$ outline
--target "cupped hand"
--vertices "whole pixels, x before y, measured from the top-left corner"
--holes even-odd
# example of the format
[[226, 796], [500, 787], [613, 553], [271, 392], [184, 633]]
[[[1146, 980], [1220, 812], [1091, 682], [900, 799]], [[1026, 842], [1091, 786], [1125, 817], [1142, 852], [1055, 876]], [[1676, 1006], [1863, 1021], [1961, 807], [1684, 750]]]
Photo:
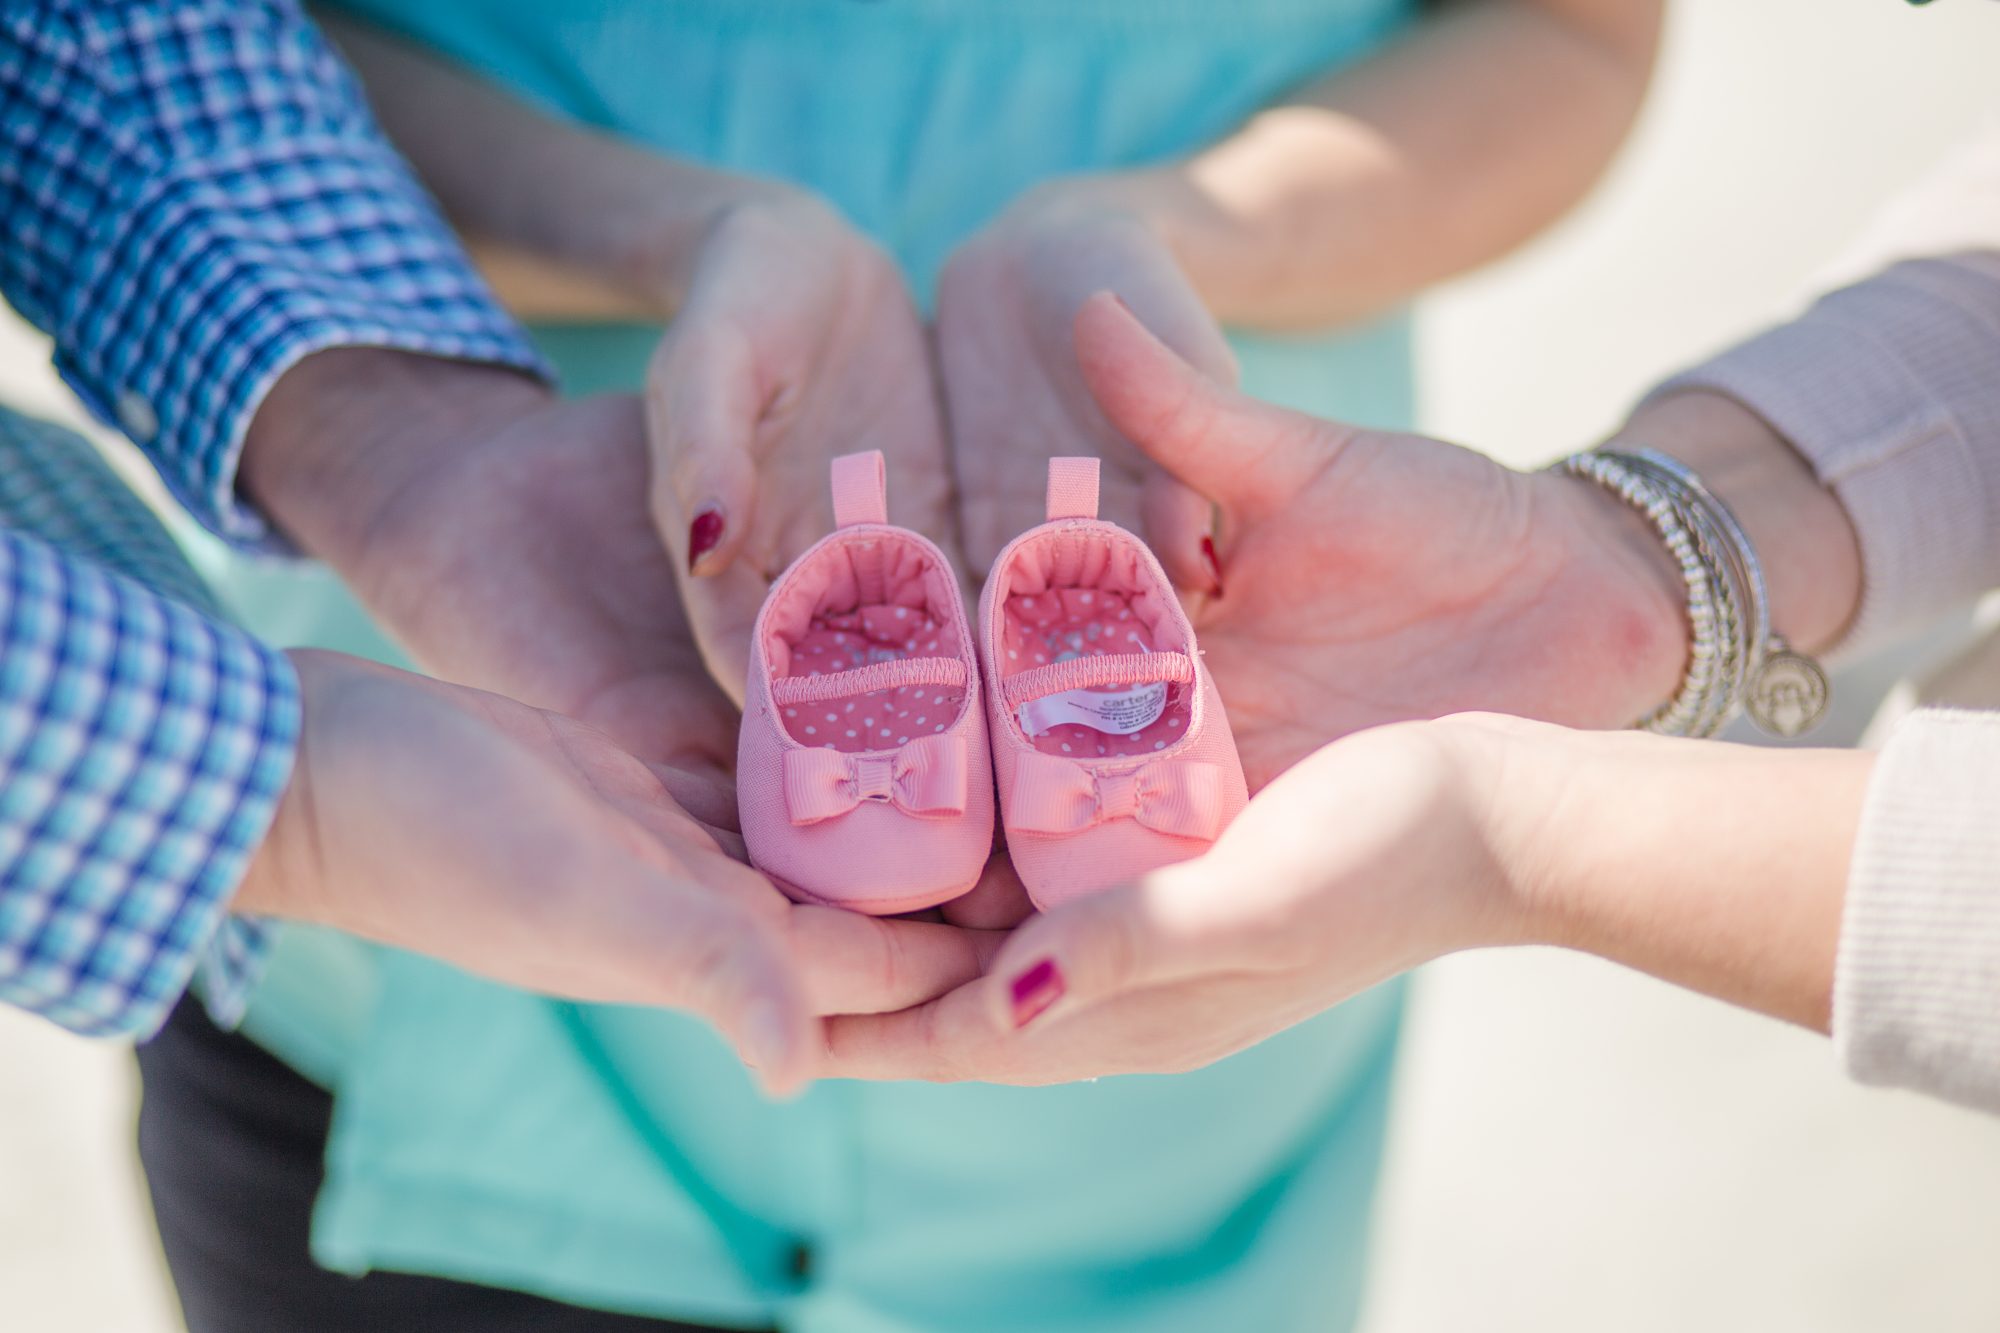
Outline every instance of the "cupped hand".
[[716, 1024], [779, 1090], [797, 1084], [814, 1047], [808, 991], [789, 952], [782, 903], [752, 870], [729, 859], [705, 829], [667, 798], [657, 776], [601, 734], [579, 723], [484, 692], [438, 682], [338, 654], [295, 652], [303, 703], [302, 733], [291, 783], [235, 902], [239, 910], [317, 922], [447, 961], [477, 973], [537, 991], [584, 1000], [685, 1008]]
[[685, 296], [652, 360], [646, 397], [652, 449], [652, 516], [676, 561], [675, 571], [699, 647], [716, 681], [741, 704], [754, 618], [772, 581], [792, 559], [829, 530], [828, 464], [841, 453], [880, 448], [889, 459], [893, 521], [952, 544], [950, 477], [926, 336], [901, 275], [890, 258], [826, 207], [800, 192], [774, 189], [768, 197], [721, 212], [694, 254]]
[[959, 249], [940, 274], [935, 319], [938, 367], [946, 400], [965, 549], [974, 577], [982, 577], [1007, 541], [1043, 520], [1047, 462], [1054, 456], [1086, 454], [1102, 458], [1101, 514], [1151, 539], [1177, 585], [1206, 590], [1212, 576], [1200, 542], [1209, 534], [1210, 504], [1153, 465], [1105, 419], [1079, 371], [1071, 332], [1079, 309], [1094, 292], [1113, 290], [1156, 336], [1218, 382], [1234, 383], [1235, 362], [1226, 341], [1158, 234], [1112, 179], [1053, 183], [1033, 191]]
[[[417, 661], [438, 676], [579, 719], [643, 762], [668, 813], [681, 812], [730, 857], [741, 859], [733, 773], [738, 714], [707, 673], [691, 642], [669, 558], [646, 509], [648, 454], [641, 404], [622, 394], [564, 403], [510, 373], [388, 353], [342, 352], [317, 356], [280, 382], [255, 426], [244, 473], [256, 496], [308, 549], [328, 559]], [[764, 879], [719, 858], [690, 862], [689, 879], [735, 897], [754, 896], [783, 920], [810, 1008], [817, 1014], [895, 1009], [976, 973], [994, 938], [940, 924], [883, 920], [789, 903]]]
[[[1450, 951], [1530, 938], [1533, 911], [1517, 893], [1515, 868], [1532, 833], [1517, 812], [1536, 808], [1532, 793], [1518, 789], [1523, 732], [1559, 730], [1518, 720], [1477, 715], [1380, 728], [1339, 741], [1306, 759], [1258, 795], [1207, 854], [1033, 918], [1012, 935], [983, 978], [909, 1012], [835, 1020], [822, 1076], [1046, 1084], [1117, 1074], [1184, 1072], [1245, 1049], [1393, 975]], [[1519, 799], [1497, 809], [1492, 795], [1512, 778]]]
[[1196, 600], [1195, 623], [1244, 760], [1253, 792], [1328, 740], [1377, 724], [1480, 709], [1591, 727], [1624, 726], [1651, 711], [1678, 687], [1686, 652], [1684, 597], [1672, 560], [1642, 516], [1590, 483], [1550, 473], [1519, 473], [1466, 449], [1419, 436], [1361, 430], [1263, 404], [1218, 383], [1169, 349], [1111, 295], [1094, 297], [1077, 318], [1076, 339], [1082, 374], [1109, 420], [1150, 459], [1219, 506], [1220, 592]]

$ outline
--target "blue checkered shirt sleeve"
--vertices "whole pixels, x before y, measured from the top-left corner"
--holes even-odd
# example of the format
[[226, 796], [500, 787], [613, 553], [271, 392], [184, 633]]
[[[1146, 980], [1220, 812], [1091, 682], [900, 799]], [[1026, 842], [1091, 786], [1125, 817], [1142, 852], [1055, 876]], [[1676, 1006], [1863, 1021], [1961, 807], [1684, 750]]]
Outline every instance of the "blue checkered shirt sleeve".
[[299, 717], [296, 680], [285, 657], [196, 607], [208, 598], [162, 529], [76, 436], [0, 410], [0, 999], [87, 1034], [149, 1036], [197, 974], [211, 1011], [225, 1024], [240, 1017], [268, 940], [262, 923], [229, 915], [226, 907], [273, 815], [295, 754]]
[[497, 304], [429, 199], [375, 125], [355, 80], [294, 4], [263, 0], [0, 0], [0, 293], [56, 340], [58, 369], [90, 408], [145, 447], [178, 499], [218, 535], [243, 546], [283, 547], [264, 519], [236, 495], [235, 469], [252, 413], [279, 374], [316, 349], [364, 345], [542, 369], [526, 337]]

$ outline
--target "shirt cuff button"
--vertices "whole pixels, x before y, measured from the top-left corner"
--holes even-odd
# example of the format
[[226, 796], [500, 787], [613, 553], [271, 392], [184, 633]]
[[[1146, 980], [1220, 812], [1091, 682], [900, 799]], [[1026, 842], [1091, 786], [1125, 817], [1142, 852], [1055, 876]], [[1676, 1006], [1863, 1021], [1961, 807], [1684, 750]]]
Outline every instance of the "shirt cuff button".
[[148, 400], [135, 390], [126, 389], [119, 395], [116, 405], [116, 415], [120, 426], [131, 439], [139, 443], [149, 442], [157, 433], [160, 427], [157, 415]]

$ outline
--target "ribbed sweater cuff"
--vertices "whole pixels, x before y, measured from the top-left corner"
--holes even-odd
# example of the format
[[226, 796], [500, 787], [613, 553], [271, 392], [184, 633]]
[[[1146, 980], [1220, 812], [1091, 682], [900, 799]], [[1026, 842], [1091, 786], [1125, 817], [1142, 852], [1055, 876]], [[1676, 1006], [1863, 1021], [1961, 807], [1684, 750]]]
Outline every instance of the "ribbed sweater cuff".
[[1847, 1069], [1860, 1082], [1911, 1088], [2000, 1114], [2000, 714], [1938, 710], [1915, 713], [1898, 728], [1880, 757], [1868, 791], [1850, 875], [1836, 973], [1832, 1033]]
[[1835, 490], [1856, 526], [1865, 580], [1859, 612], [1840, 647], [1853, 648], [1928, 619], [2000, 581], [2000, 450], [1974, 446], [2000, 437], [2000, 256], [1982, 254], [1907, 262], [1824, 298], [1799, 320], [1767, 332], [1665, 383], [1651, 396], [1698, 388], [1732, 397], [1767, 421], [1809, 460], [1821, 480]]

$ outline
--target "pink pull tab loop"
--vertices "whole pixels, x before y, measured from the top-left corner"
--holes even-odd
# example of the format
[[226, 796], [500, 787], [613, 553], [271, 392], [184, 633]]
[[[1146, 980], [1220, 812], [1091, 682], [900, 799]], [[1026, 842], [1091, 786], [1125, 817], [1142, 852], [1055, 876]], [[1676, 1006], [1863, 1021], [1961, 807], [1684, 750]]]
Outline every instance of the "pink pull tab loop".
[[1057, 457], [1050, 460], [1047, 488], [1047, 520], [1052, 521], [1064, 519], [1095, 519], [1098, 513], [1100, 461], [1094, 457]]
[[836, 528], [844, 528], [858, 524], [883, 524], [887, 523], [885, 462], [882, 451], [875, 450], [839, 456], [831, 463], [831, 487]]

